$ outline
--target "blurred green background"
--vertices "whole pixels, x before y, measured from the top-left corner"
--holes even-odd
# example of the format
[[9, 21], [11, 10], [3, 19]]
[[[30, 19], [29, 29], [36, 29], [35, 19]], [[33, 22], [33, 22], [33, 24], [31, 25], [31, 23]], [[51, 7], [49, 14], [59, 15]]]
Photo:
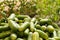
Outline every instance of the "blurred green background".
[[[0, 14], [1, 12], [5, 12], [7, 14], [8, 17], [11, 13], [15, 13], [15, 14], [24, 14], [24, 15], [29, 15], [29, 16], [34, 17], [35, 15], [38, 15], [40, 18], [49, 18], [52, 19], [54, 22], [59, 23], [60, 20], [60, 0], [2, 0], [2, 1], [0, 1]], [[1, 14], [0, 15], [1, 15]]]

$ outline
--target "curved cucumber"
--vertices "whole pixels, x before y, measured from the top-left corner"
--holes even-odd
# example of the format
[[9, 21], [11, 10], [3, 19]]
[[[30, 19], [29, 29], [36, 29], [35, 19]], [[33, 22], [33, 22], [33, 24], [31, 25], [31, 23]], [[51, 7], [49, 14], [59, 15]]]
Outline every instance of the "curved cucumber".
[[40, 30], [36, 30], [36, 32], [38, 32], [40, 37], [46, 39], [48, 39], [48, 35], [44, 32]]

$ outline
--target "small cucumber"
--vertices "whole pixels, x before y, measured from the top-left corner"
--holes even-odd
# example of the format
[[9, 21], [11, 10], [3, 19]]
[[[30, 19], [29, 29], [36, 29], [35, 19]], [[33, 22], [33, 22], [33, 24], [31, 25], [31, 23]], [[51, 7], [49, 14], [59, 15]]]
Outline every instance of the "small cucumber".
[[11, 40], [16, 40], [17, 39], [17, 35], [15, 34], [11, 34], [10, 37]]
[[46, 31], [50, 32], [48, 33], [53, 33], [54, 31], [54, 29], [52, 25], [48, 25], [46, 29]]

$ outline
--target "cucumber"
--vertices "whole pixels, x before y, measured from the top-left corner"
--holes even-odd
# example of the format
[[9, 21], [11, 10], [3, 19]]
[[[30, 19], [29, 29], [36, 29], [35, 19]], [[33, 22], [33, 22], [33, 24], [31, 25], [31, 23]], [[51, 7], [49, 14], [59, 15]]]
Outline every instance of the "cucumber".
[[27, 37], [29, 33], [29, 29], [26, 29], [24, 32], [24, 33]]
[[46, 29], [46, 31], [50, 32], [48, 33], [53, 33], [54, 31], [54, 29], [52, 25], [48, 25]]
[[37, 18], [33, 18], [32, 17], [31, 22], [35, 23], [36, 19]]
[[0, 23], [0, 26], [4, 26], [5, 25], [9, 23]]
[[25, 22], [23, 21], [25, 20], [19, 20], [16, 22], [21, 23]]
[[8, 20], [8, 23], [10, 27], [13, 32], [17, 32], [19, 27], [21, 26], [14, 21], [10, 20]]
[[49, 24], [47, 25], [52, 24], [52, 20], [48, 19], [41, 19], [39, 23], [41, 24], [39, 25], [42, 25]]
[[48, 39], [48, 35], [44, 32], [40, 30], [36, 30], [36, 32], [38, 32], [40, 37], [44, 39]]
[[32, 40], [32, 32], [29, 32], [29, 34], [27, 40]]
[[54, 30], [53, 35], [55, 37], [57, 37], [57, 33], [56, 30]]
[[56, 23], [52, 23], [52, 25], [55, 29], [59, 29], [59, 27]]
[[41, 29], [41, 27], [38, 23], [35, 27], [37, 29]]
[[18, 18], [15, 17], [14, 19], [17, 23], [19, 21]]
[[30, 22], [31, 20], [31, 18], [25, 18], [24, 21], [27, 22], [25, 21]]
[[39, 40], [39, 33], [38, 32], [34, 32], [32, 35], [32, 40]]
[[41, 30], [44, 31], [45, 31], [47, 27], [44, 25], [42, 27], [41, 25]]
[[30, 22], [30, 31], [34, 32], [35, 30], [35, 26], [33, 22]]
[[25, 29], [29, 27], [30, 23], [29, 25], [29, 22], [25, 22], [20, 26], [19, 30], [20, 32], [25, 30]]
[[0, 33], [0, 38], [3, 38], [10, 35], [11, 33], [11, 31], [8, 31]]
[[24, 18], [28, 18], [30, 16], [26, 15], [16, 15], [16, 16], [19, 20], [23, 20]]
[[11, 34], [10, 37], [11, 40], [16, 40], [17, 39], [17, 35], [15, 34]]
[[2, 26], [0, 26], [0, 32], [10, 30], [9, 26], [8, 25], [7, 23], [6, 25]]

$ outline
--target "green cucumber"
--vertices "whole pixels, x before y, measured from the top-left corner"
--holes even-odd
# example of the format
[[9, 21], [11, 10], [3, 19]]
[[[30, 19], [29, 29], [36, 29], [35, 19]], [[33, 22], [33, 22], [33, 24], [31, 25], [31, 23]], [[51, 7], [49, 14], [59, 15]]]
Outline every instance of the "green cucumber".
[[25, 18], [24, 21], [27, 22], [25, 21], [30, 22], [31, 20], [31, 18]]
[[52, 20], [48, 19], [41, 19], [40, 21], [40, 25], [42, 25], [49, 24], [47, 25], [52, 24]]
[[10, 37], [11, 40], [16, 40], [17, 39], [17, 35], [15, 34], [11, 34]]
[[37, 18], [33, 18], [32, 17], [31, 22], [35, 23], [36, 19]]
[[41, 29], [41, 27], [38, 23], [35, 27], [37, 29]]
[[53, 33], [54, 31], [54, 29], [52, 25], [48, 25], [46, 29], [46, 31], [50, 32], [48, 33]]
[[21, 26], [14, 21], [10, 20], [8, 20], [8, 23], [10, 27], [13, 32], [17, 32], [19, 27]]
[[11, 33], [11, 31], [8, 31], [0, 33], [0, 38], [3, 38], [10, 35]]
[[40, 30], [36, 30], [36, 32], [38, 32], [40, 37], [44, 39], [48, 39], [48, 35], [44, 32]]
[[59, 27], [56, 23], [52, 23], [52, 25], [55, 29], [59, 29]]
[[27, 37], [29, 33], [29, 29], [26, 29], [24, 32], [24, 33]]
[[0, 32], [10, 30], [9, 26], [8, 25], [7, 23], [6, 25], [2, 26], [0, 26]]
[[32, 40], [32, 32], [29, 32], [29, 34], [27, 40]]
[[38, 32], [34, 32], [32, 35], [32, 40], [39, 40], [39, 33]]
[[42, 27], [41, 25], [41, 30], [44, 31], [45, 31], [47, 27], [44, 25]]
[[35, 30], [35, 26], [33, 22], [30, 22], [30, 31], [34, 32]]
[[30, 16], [26, 15], [18, 15], [16, 16], [19, 20], [23, 20], [24, 18], [28, 18]]

